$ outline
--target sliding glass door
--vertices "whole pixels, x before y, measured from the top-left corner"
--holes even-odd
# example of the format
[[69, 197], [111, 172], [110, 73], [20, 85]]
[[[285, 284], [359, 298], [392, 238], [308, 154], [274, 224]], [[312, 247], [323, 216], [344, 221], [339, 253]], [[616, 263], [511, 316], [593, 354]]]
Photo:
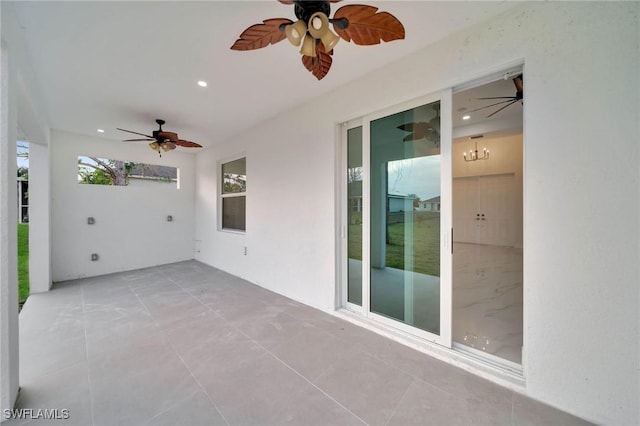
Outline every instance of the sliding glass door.
[[451, 256], [450, 241], [451, 215], [450, 158], [451, 142], [450, 91], [437, 97], [425, 98], [365, 117], [359, 122], [347, 124], [345, 129], [343, 153], [345, 157], [343, 175], [346, 212], [343, 211], [344, 233], [343, 279], [346, 283], [343, 305], [362, 312], [369, 318], [450, 347], [451, 343]]

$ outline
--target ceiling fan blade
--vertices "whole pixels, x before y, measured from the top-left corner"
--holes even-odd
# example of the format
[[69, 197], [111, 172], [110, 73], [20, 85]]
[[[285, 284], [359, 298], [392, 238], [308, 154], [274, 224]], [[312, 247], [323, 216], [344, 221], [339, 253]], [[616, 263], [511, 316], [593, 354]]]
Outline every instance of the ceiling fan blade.
[[118, 130], [128, 132], [130, 133], [139, 135], [144, 136], [148, 138], [153, 138], [153, 136], [144, 134], [142, 133], [132, 131], [124, 129], [118, 128], [116, 129]]
[[501, 99], [508, 99], [512, 100], [516, 98], [513, 96], [506, 96], [504, 97], [489, 97], [477, 98], [473, 98], [473, 100], [484, 100]]
[[253, 25], [244, 30], [231, 47], [232, 50], [251, 50], [263, 48], [269, 45], [277, 43], [287, 38], [285, 32], [280, 30], [280, 26], [294, 23], [290, 19], [282, 18], [273, 18], [262, 21], [263, 23]]
[[156, 139], [152, 139], [149, 138], [145, 139], [133, 139], [123, 140], [127, 142], [132, 141], [153, 141]]
[[304, 55], [302, 57], [302, 62], [306, 69], [309, 71], [319, 80], [325, 77], [330, 70], [332, 63], [332, 58], [333, 50], [326, 52], [325, 47], [321, 41], [317, 46], [316, 50], [317, 56], [314, 58]]
[[508, 104], [500, 108], [494, 112], [487, 116], [487, 118], [489, 118], [493, 116], [499, 112], [503, 110], [511, 105], [519, 101], [517, 100], [513, 100]]
[[517, 92], [523, 92], [523, 79], [522, 75], [520, 75], [512, 79], [516, 88]]
[[180, 146], [185, 147], [201, 148], [203, 147], [199, 144], [194, 142], [183, 140], [177, 140], [176, 139], [175, 144]]
[[499, 102], [472, 110], [466, 112], [475, 112], [484, 109], [489, 108], [494, 106], [499, 105], [506, 103], [510, 103], [515, 102], [518, 100], [514, 98], [510, 98], [510, 99], [505, 101]]
[[387, 12], [379, 12], [377, 7], [362, 5], [346, 5], [337, 10], [334, 15], [334, 21], [340, 20], [346, 18], [349, 24], [346, 28], [341, 28], [334, 24], [334, 28], [339, 36], [347, 42], [353, 41], [356, 45], [373, 45], [378, 44], [382, 41], [387, 42], [405, 38], [405, 29], [401, 22], [394, 16]]

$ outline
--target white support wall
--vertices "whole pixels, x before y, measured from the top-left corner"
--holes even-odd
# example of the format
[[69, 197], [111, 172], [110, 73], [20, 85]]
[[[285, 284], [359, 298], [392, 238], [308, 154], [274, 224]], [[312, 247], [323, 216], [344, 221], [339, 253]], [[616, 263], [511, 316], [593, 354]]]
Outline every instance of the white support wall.
[[15, 101], [13, 86], [15, 79], [15, 71], [7, 45], [3, 41], [0, 45], [0, 410], [12, 408], [17, 396], [19, 383], [18, 336], [18, 299], [17, 276], [17, 205], [16, 176], [16, 149], [17, 127]]
[[17, 114], [17, 124], [22, 137], [30, 143], [30, 164], [29, 211], [30, 219], [29, 228], [30, 258], [29, 273], [31, 293], [46, 291], [51, 287], [51, 271], [50, 172], [48, 147], [50, 140], [48, 120], [43, 105], [38, 84], [28, 57], [28, 51], [12, 3], [0, 3], [2, 10], [2, 38], [10, 47], [11, 58], [16, 74], [11, 86], [15, 100], [12, 110]]
[[49, 146], [31, 142], [29, 148], [29, 199], [30, 203], [29, 242], [30, 257], [29, 272], [30, 294], [48, 291], [52, 285], [51, 262], [51, 231], [50, 210], [51, 206], [50, 183], [51, 185]]
[[[524, 148], [524, 371], [527, 395], [595, 422], [613, 424], [640, 424], [640, 352], [639, 265], [640, 252], [639, 133], [639, 80], [640, 68], [638, 2], [543, 2], [523, 4], [506, 14], [442, 40], [403, 59], [362, 77], [311, 103], [298, 106], [197, 156], [196, 226], [197, 258], [299, 301], [330, 311], [335, 308], [335, 210], [336, 124], [413, 98], [456, 86], [524, 60], [525, 66]], [[247, 159], [247, 235], [216, 231], [216, 161], [245, 151]]]
[[[51, 215], [52, 237], [52, 277], [54, 282], [141, 268], [193, 259], [194, 255], [194, 178], [195, 156], [178, 150], [166, 153], [161, 157], [144, 143], [136, 144], [58, 131], [52, 131], [50, 148], [51, 158]], [[180, 190], [170, 183], [156, 188], [127, 186], [84, 185], [77, 182], [77, 164], [79, 155], [179, 167]], [[99, 254], [99, 261], [91, 261], [91, 253]], [[89, 217], [95, 218], [95, 225], [86, 224]], [[173, 217], [173, 221], [166, 221], [169, 214]]]

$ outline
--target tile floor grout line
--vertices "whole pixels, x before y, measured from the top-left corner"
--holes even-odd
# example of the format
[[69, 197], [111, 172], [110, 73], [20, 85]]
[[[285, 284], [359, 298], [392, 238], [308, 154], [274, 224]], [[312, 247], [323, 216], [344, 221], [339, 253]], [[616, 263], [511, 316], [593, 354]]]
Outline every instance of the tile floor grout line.
[[[303, 375], [285, 362], [272, 352], [243, 331], [228, 321], [222, 316], [217, 313], [208, 305], [203, 302], [177, 282], [170, 277], [167, 277], [169, 281], [175, 284], [188, 294], [195, 299], [209, 311], [220, 317], [232, 327], [269, 353], [273, 357], [282, 363], [315, 387], [332, 400], [344, 408], [366, 424], [363, 419], [353, 413], [325, 392]], [[407, 376], [413, 381], [417, 381], [428, 386], [458, 399], [459, 395], [442, 388], [410, 372], [403, 369], [367, 350], [359, 350], [364, 354], [382, 363]], [[298, 319], [284, 312], [284, 314], [296, 320]], [[418, 351], [422, 355], [431, 358], [428, 354], [423, 354]]]
[[[197, 297], [192, 294], [173, 279], [169, 278], [169, 280], [185, 291], [210, 311], [222, 318], [229, 325], [238, 331], [266, 351], [273, 357], [290, 369], [325, 395], [357, 418], [365, 424], [368, 424], [366, 422], [346, 407], [344, 406], [316, 385], [290, 365], [289, 365], [272, 352], [243, 331], [219, 315], [208, 305], [204, 303]], [[412, 380], [417, 380], [435, 389], [455, 397], [457, 395], [439, 387], [434, 384], [428, 382], [423, 379], [396, 366], [368, 351], [360, 351], [364, 354], [383, 363], [384, 364], [407, 376]], [[296, 320], [298, 319], [286, 313], [285, 314]]]
[[86, 320], [85, 310], [84, 283], [80, 287], [80, 292], [82, 307], [82, 318], [85, 340], [85, 354], [87, 362], [87, 376], [89, 387], [90, 408], [91, 412], [92, 425], [96, 426], [95, 417], [94, 402], [93, 387], [91, 379], [91, 372], [89, 358], [88, 340]]
[[[320, 388], [299, 372], [294, 368], [285, 362], [277, 356], [238, 327], [231, 323], [211, 309], [211, 307], [205, 304], [198, 298], [192, 295], [187, 290], [187, 292], [210, 311], [217, 315], [230, 326], [235, 329], [250, 340], [252, 342], [256, 344], [268, 353], [272, 357], [274, 358], [296, 374], [332, 401], [352, 415], [365, 425], [369, 426], [369, 424], [338, 401], [326, 392]], [[177, 281], [175, 284], [184, 289]]]
[[393, 419], [398, 408], [408, 393], [410, 388], [414, 381], [413, 378], [412, 380], [408, 385], [403, 394], [396, 404], [391, 414], [387, 419], [384, 426], [388, 426], [390, 421]]
[[[169, 345], [172, 349], [174, 353], [180, 360], [180, 361], [203, 392], [221, 417], [228, 426], [230, 426], [230, 424], [218, 406], [206, 390], [203, 385], [194, 374], [185, 361], [182, 356], [178, 353], [173, 345], [169, 339], [168, 341]], [[199, 300], [192, 295], [183, 287], [179, 283], [175, 281], [170, 277], [166, 276], [168, 280], [176, 285], [183, 291], [200, 302]], [[137, 294], [135, 295], [143, 305], [148, 312], [147, 308]], [[162, 330], [163, 335], [165, 335], [165, 330]], [[156, 414], [152, 419], [158, 416]], [[209, 309], [206, 305], [202, 305]], [[169, 410], [165, 410], [165, 412]], [[159, 413], [159, 415], [163, 413]]]
[[263, 345], [248, 335], [242, 330], [235, 326], [231, 324], [229, 324], [233, 327], [246, 337], [266, 351], [270, 355], [308, 383], [313, 387], [319, 391], [336, 404], [344, 409], [349, 413], [359, 420], [365, 425], [369, 426], [369, 424], [360, 417], [330, 395], [310, 380], [272, 352]]

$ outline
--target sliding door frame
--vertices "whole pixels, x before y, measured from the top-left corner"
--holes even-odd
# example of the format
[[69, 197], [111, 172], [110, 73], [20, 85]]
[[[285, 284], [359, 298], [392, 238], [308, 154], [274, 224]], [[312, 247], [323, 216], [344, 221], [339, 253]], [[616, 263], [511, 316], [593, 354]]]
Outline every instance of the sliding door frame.
[[[452, 348], [452, 248], [451, 244], [452, 218], [452, 89], [446, 89], [441, 91], [420, 97], [365, 115], [361, 119], [349, 121], [342, 126], [341, 154], [339, 179], [341, 183], [339, 192], [341, 248], [339, 258], [341, 282], [339, 283], [341, 307], [358, 313], [365, 317], [383, 325], [391, 327], [427, 341], [433, 342], [448, 348]], [[371, 312], [370, 300], [371, 262], [371, 140], [370, 127], [372, 121], [434, 102], [440, 102], [440, 173], [441, 201], [440, 224], [440, 334], [435, 334], [384, 316]], [[348, 130], [362, 125], [362, 149], [363, 171], [362, 198], [362, 306], [355, 305], [347, 301], [348, 273], [348, 242], [347, 211], [348, 207], [347, 194], [347, 134]]]

